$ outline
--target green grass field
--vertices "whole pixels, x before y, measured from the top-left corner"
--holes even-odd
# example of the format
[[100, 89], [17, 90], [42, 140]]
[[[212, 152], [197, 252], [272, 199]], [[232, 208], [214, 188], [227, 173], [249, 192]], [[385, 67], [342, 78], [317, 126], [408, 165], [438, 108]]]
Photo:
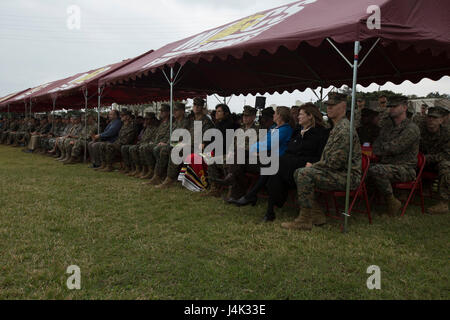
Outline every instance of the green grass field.
[[[204, 198], [179, 186], [163, 191], [140, 185], [142, 181], [117, 173], [95, 172], [86, 165], [64, 166], [48, 157], [22, 153], [20, 149], [0, 145], [0, 299], [370, 299], [449, 299], [449, 215], [439, 216], [422, 215], [416, 206], [411, 206], [403, 218], [390, 218], [374, 213], [374, 222], [370, 226], [366, 217], [357, 214], [349, 220], [349, 232], [343, 235], [336, 220], [310, 232], [296, 232], [282, 229], [279, 223], [291, 220], [298, 214], [292, 207], [277, 210], [277, 220], [269, 225], [259, 223], [265, 211], [265, 201], [260, 201], [256, 207], [234, 207], [217, 198]], [[71, 264], [81, 268], [81, 290], [68, 290], [66, 269]], [[366, 269], [371, 265], [378, 265], [381, 270], [381, 290], [368, 290]]]

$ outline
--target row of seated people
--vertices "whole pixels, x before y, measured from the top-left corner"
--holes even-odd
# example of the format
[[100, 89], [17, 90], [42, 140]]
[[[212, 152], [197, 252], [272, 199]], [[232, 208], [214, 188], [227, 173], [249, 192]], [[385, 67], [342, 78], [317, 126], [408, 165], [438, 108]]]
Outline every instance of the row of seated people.
[[[348, 163], [350, 123], [346, 117], [347, 96], [333, 92], [326, 103], [329, 123], [324, 123], [322, 115], [314, 104], [306, 104], [298, 108], [277, 107], [275, 111], [271, 108], [264, 109], [261, 123], [265, 123], [269, 129], [266, 138], [252, 145], [245, 144], [246, 156], [270, 149], [270, 138], [279, 140], [279, 150], [271, 150], [279, 155], [279, 171], [273, 175], [261, 175], [251, 190], [246, 192], [246, 172], [258, 172], [263, 164], [213, 164], [196, 171], [193, 164], [188, 162], [185, 166], [192, 174], [197, 185], [209, 189], [203, 194], [218, 196], [221, 191], [220, 184], [231, 186], [226, 200], [231, 204], [244, 205], [256, 202], [258, 191], [265, 186], [269, 194], [268, 208], [263, 220], [272, 222], [275, 218], [274, 206], [283, 207], [289, 189], [296, 188], [301, 211], [295, 222], [282, 224], [287, 228], [311, 230], [312, 226], [325, 223], [325, 217], [317, 202], [315, 190], [345, 190]], [[386, 103], [388, 117], [377, 123], [380, 128], [373, 142], [373, 151], [380, 161], [371, 165], [368, 176], [369, 182], [385, 197], [388, 214], [395, 214], [402, 204], [393, 196], [392, 183], [413, 180], [416, 174], [417, 154], [419, 150], [425, 154], [428, 168], [439, 173], [441, 202], [428, 209], [429, 213], [448, 213], [448, 197], [450, 149], [449, 145], [448, 124], [444, 124], [450, 109], [445, 103], [430, 109], [427, 116], [417, 125], [407, 116], [408, 102], [406, 96]], [[123, 111], [119, 118], [118, 111], [111, 111], [109, 115], [111, 121], [101, 134], [90, 132], [89, 152], [93, 169], [111, 172], [114, 161], [121, 157], [124, 163], [121, 172], [149, 180], [146, 184], [154, 185], [158, 188], [165, 188], [173, 184], [179, 176], [182, 165], [173, 163], [170, 157], [172, 146], [169, 142], [170, 109], [168, 105], [162, 105], [159, 124], [155, 117], [146, 117], [143, 129], [139, 134], [129, 112]], [[194, 122], [201, 121], [203, 133], [214, 126], [224, 134], [226, 129], [235, 129], [236, 125], [230, 118], [230, 110], [224, 103], [216, 106], [215, 123], [205, 114], [203, 99], [195, 98], [192, 117], [185, 118], [185, 106], [179, 103], [175, 105], [173, 129], [182, 128], [190, 130], [193, 141]], [[361, 125], [354, 131], [351, 176], [351, 188], [356, 188], [361, 178], [361, 152], [359, 135], [366, 122], [361, 121]], [[256, 109], [245, 106], [241, 125], [243, 130], [255, 128]], [[56, 146], [69, 146], [66, 135], [63, 141], [54, 142]], [[370, 106], [366, 109], [379, 114], [385, 111]], [[205, 148], [210, 141], [203, 141], [197, 150]], [[292, 121], [297, 113], [297, 125]], [[233, 157], [232, 151], [225, 157]]]

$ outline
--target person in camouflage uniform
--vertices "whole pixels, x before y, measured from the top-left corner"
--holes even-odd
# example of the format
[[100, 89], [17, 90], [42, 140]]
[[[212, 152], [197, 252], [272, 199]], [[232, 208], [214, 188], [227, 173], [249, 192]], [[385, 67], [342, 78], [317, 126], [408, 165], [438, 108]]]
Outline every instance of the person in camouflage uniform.
[[62, 135], [66, 127], [67, 123], [67, 119], [63, 119], [60, 115], [56, 115], [58, 116], [54, 116], [54, 120], [52, 122], [52, 126], [49, 132], [46, 136], [42, 137], [41, 140], [40, 145], [41, 153], [46, 154], [49, 152], [50, 155], [52, 149], [54, 149], [56, 141], [56, 138]]
[[61, 153], [61, 155], [57, 160], [62, 162], [69, 159], [71, 152], [73, 144], [71, 144], [71, 141], [77, 141], [78, 137], [84, 126], [84, 124], [81, 120], [81, 116], [78, 114], [74, 114], [71, 116], [72, 126], [67, 135], [62, 138], [58, 144], [59, 149]]
[[379, 163], [372, 164], [368, 171], [368, 176], [369, 184], [374, 185], [379, 192], [384, 196], [387, 205], [388, 215], [394, 215], [401, 207], [401, 202], [393, 196], [392, 183], [412, 181], [416, 176], [417, 157], [419, 149], [420, 130], [407, 116], [408, 101], [407, 97], [395, 97], [388, 104], [391, 121], [387, 122], [381, 129], [380, 134], [373, 145], [373, 153], [380, 158]]
[[87, 120], [87, 124], [85, 127], [83, 121], [82, 122], [83, 125], [78, 139], [73, 139], [70, 143], [72, 146], [71, 150], [67, 148], [68, 159], [62, 162], [64, 164], [75, 164], [81, 162], [81, 156], [86, 148], [87, 151], [87, 145], [91, 140], [93, 135], [96, 135], [98, 131], [98, 127], [93, 114], [89, 114]]
[[66, 121], [67, 123], [61, 135], [55, 139], [54, 145], [53, 149], [48, 153], [52, 154], [56, 158], [60, 158], [62, 154], [62, 152], [61, 148], [66, 138], [74, 128], [74, 123], [75, 119], [68, 115], [67, 114], [67, 119]]
[[17, 130], [12, 132], [8, 135], [8, 144], [13, 146], [15, 147], [19, 145], [18, 141], [21, 140], [24, 135], [25, 134], [28, 127], [28, 118], [27, 118], [20, 120], [20, 124]]
[[[328, 190], [345, 190], [347, 182], [348, 160], [350, 147], [349, 143], [350, 127], [350, 123], [346, 117], [347, 96], [345, 94], [333, 93], [329, 93], [329, 101], [326, 101], [328, 117], [332, 121], [333, 127], [331, 131], [320, 160], [313, 164], [307, 162], [306, 167], [297, 169], [294, 173], [294, 177], [297, 187], [298, 201], [300, 208], [300, 215], [292, 222], [284, 223], [280, 226], [287, 229], [311, 230], [314, 225], [321, 225], [327, 222], [324, 214], [315, 198], [315, 189]], [[358, 186], [361, 179], [361, 149], [356, 129], [353, 133], [353, 144], [352, 161], [350, 179], [350, 189], [355, 190]]]
[[[153, 149], [153, 153], [156, 160], [155, 170], [154, 175], [158, 175], [161, 181], [164, 179], [162, 183], [156, 186], [158, 188], [164, 188], [168, 187], [176, 182], [179, 171], [181, 165], [174, 164], [171, 160], [171, 153], [173, 146], [169, 143], [161, 142]], [[178, 129], [189, 129], [189, 120], [185, 116], [185, 104], [177, 102], [174, 107], [174, 120], [172, 126], [172, 132]]]
[[122, 110], [121, 115], [121, 120], [123, 124], [120, 130], [118, 138], [112, 143], [107, 142], [101, 145], [100, 154], [101, 162], [106, 164], [105, 168], [98, 171], [109, 172], [113, 171], [113, 167], [114, 159], [121, 154], [121, 145], [129, 145], [134, 143], [137, 135], [136, 128], [135, 124], [131, 117], [131, 113], [127, 110]]
[[361, 144], [368, 143], [372, 145], [378, 136], [380, 132], [380, 128], [379, 123], [380, 119], [379, 115], [382, 110], [379, 106], [378, 102], [374, 101], [370, 101], [368, 106], [362, 109], [361, 115], [360, 124], [357, 128], [358, 136]]
[[[137, 144], [129, 146], [128, 151], [128, 156], [126, 149], [122, 148], [122, 155], [127, 166], [123, 172], [129, 176], [133, 176], [137, 178], [146, 179], [150, 178], [152, 173], [149, 170], [149, 168], [144, 159], [143, 150], [142, 153], [142, 157], [140, 154], [141, 147], [154, 141], [159, 125], [159, 121], [156, 117], [155, 113], [151, 112], [146, 113], [143, 132], [141, 132], [140, 137]], [[128, 160], [129, 164], [127, 164]]]
[[448, 205], [450, 197], [450, 126], [443, 126], [444, 119], [450, 112], [450, 108], [437, 102], [434, 107], [430, 108], [428, 112], [427, 119], [420, 122], [419, 126], [421, 134], [420, 145], [420, 151], [425, 155], [426, 163], [425, 170], [430, 171], [437, 172], [439, 176], [439, 191], [440, 199], [439, 203], [427, 209], [427, 213], [432, 214], [444, 214], [449, 212]]
[[11, 118], [13, 119], [8, 119], [7, 123], [4, 128], [1, 134], [0, 141], [0, 143], [5, 144], [7, 144], [8, 140], [8, 137], [10, 133], [18, 129], [19, 125], [19, 119], [15, 118]]
[[139, 153], [141, 158], [141, 162], [148, 167], [148, 171], [145, 177], [152, 177], [150, 181], [143, 183], [146, 185], [151, 185], [157, 183], [157, 184], [161, 183], [160, 178], [156, 175], [154, 175], [154, 172], [156, 164], [156, 160], [155, 156], [153, 152], [154, 148], [158, 146], [160, 142], [167, 143], [169, 142], [170, 128], [170, 105], [166, 104], [162, 104], [160, 111], [160, 123], [155, 133], [154, 139], [150, 142], [141, 144], [139, 148]]
[[40, 121], [33, 117], [29, 119], [29, 121], [25, 132], [21, 140], [18, 141], [18, 144], [22, 144], [27, 147], [31, 139], [32, 134], [40, 125]]
[[51, 127], [51, 116], [48, 116], [48, 118], [44, 117], [45, 118], [41, 119], [39, 127], [35, 131], [31, 133], [31, 137], [26, 151], [28, 152], [32, 152], [39, 149], [40, 143], [41, 138], [46, 135], [50, 131]]
[[[227, 154], [227, 159], [234, 157], [234, 164], [225, 164], [225, 170], [227, 174], [223, 180], [224, 181], [217, 181], [221, 184], [230, 186], [229, 196], [227, 198], [227, 202], [231, 203], [245, 195], [246, 189], [247, 179], [245, 175], [246, 172], [251, 172], [257, 174], [259, 173], [259, 164], [249, 164], [249, 150], [250, 146], [249, 139], [244, 139], [244, 141], [238, 141], [235, 136], [235, 144], [234, 151]], [[256, 116], [256, 109], [246, 104], [243, 111], [243, 122], [240, 128], [243, 130], [244, 134], [249, 130], [255, 130], [256, 137], [258, 134], [258, 127], [255, 122]], [[239, 152], [245, 152], [245, 164], [237, 164], [237, 156]], [[299, 110], [295, 111], [298, 115]]]

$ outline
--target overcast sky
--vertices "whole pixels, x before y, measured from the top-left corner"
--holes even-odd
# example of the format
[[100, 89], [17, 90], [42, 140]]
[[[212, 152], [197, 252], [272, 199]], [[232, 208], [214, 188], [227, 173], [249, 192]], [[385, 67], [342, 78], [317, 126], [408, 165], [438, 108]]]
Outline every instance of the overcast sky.
[[[292, 2], [292, 0], [266, 0], [252, 1], [230, 0], [96, 0], [0, 0], [0, 39], [1, 43], [0, 62], [0, 97], [21, 90], [136, 56], [151, 49], [157, 49], [166, 44], [227, 23], [254, 13]], [[424, 95], [432, 91], [450, 94], [450, 77], [445, 77], [436, 82], [426, 79], [415, 85], [407, 81], [400, 85], [387, 84], [380, 88], [406, 94]], [[267, 104], [292, 105], [296, 100], [305, 101], [317, 100], [310, 89], [303, 92], [296, 91], [291, 94], [278, 94], [267, 96]], [[81, 9], [81, 22], [80, 29], [68, 29], [67, 22], [70, 15], [66, 10], [73, 4]], [[230, 105], [233, 111], [240, 111], [244, 102], [254, 104], [255, 97], [250, 96], [240, 96], [231, 98]], [[358, 86], [358, 90], [371, 91], [378, 90], [378, 85], [372, 85], [365, 89]], [[217, 100], [211, 96], [208, 100], [210, 105], [216, 104]]]

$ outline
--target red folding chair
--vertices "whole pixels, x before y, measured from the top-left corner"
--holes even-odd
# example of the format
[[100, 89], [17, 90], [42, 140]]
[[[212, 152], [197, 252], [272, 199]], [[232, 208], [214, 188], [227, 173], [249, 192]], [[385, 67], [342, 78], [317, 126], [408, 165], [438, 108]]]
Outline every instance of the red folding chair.
[[417, 158], [418, 159], [417, 164], [417, 171], [416, 178], [414, 181], [395, 183], [392, 185], [393, 189], [402, 190], [410, 190], [408, 198], [403, 207], [402, 211], [401, 216], [403, 216], [409, 204], [417, 191], [419, 192], [421, 202], [421, 206], [422, 214], [424, 214], [424, 203], [422, 183], [422, 175], [425, 165], [425, 156], [419, 152]]
[[[362, 154], [362, 175], [360, 183], [357, 189], [350, 191], [350, 196], [353, 197], [348, 212], [350, 216], [352, 211], [359, 212], [367, 214], [369, 220], [369, 224], [371, 224], [372, 220], [369, 201], [367, 190], [365, 182], [370, 164], [370, 158], [366, 154]], [[329, 216], [341, 220], [342, 218], [339, 211], [340, 207], [337, 201], [337, 197], [346, 197], [346, 191], [333, 191], [317, 190], [315, 191], [323, 194], [327, 196], [329, 195], [333, 197], [334, 204], [336, 212], [336, 216], [330, 216], [329, 209], [328, 200], [325, 196], [325, 202], [327, 214]], [[366, 210], [362, 211], [354, 209], [356, 202], [356, 200], [361, 197], [362, 197], [365, 203]]]

